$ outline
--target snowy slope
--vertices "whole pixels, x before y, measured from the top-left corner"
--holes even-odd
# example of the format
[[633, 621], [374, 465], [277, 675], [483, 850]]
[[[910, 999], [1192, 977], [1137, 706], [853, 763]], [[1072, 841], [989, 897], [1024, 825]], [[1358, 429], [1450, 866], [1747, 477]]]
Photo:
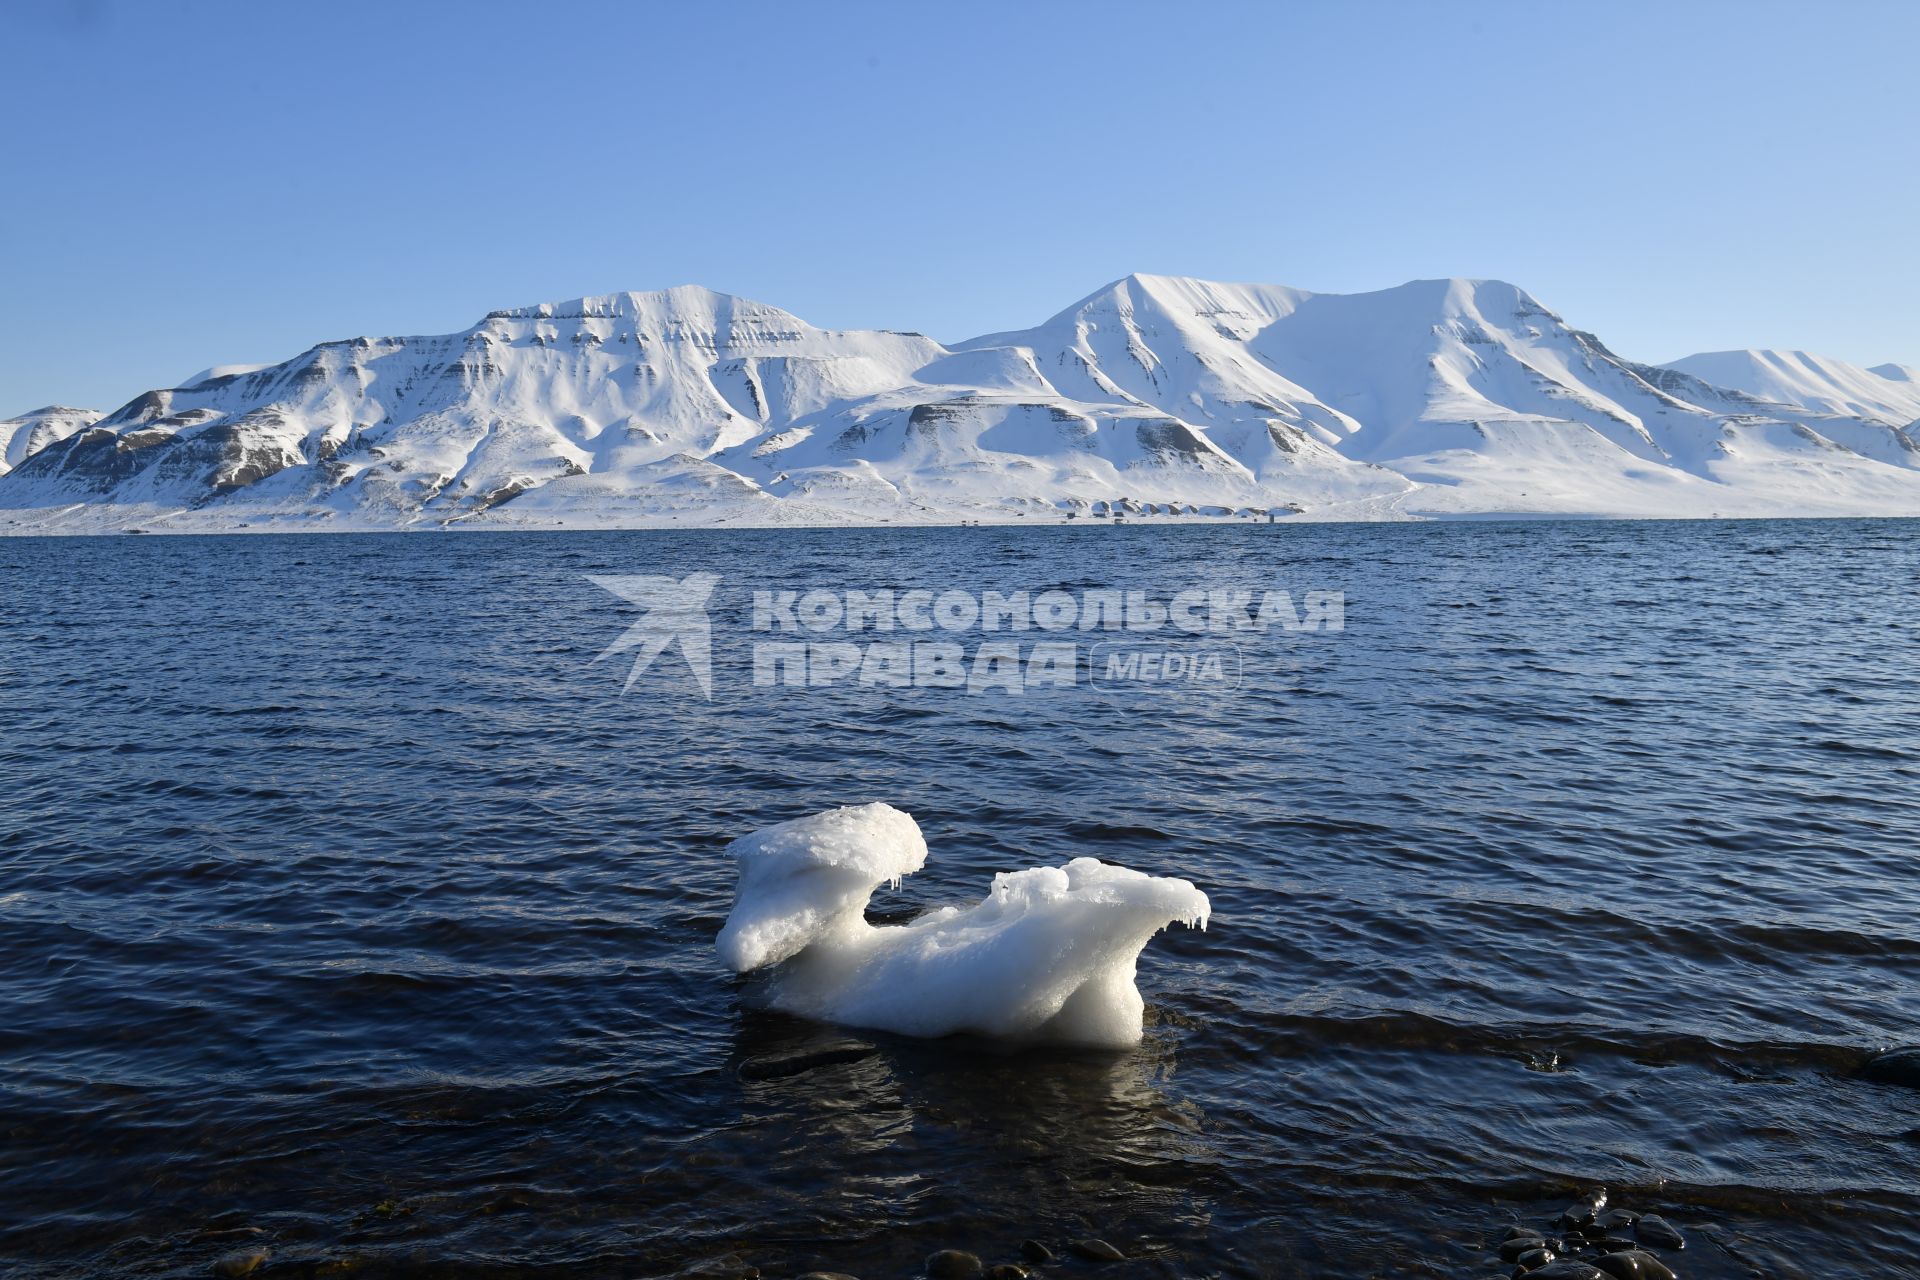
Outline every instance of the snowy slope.
[[773, 492], [810, 494], [859, 486], [912, 507], [1012, 504], [1016, 509], [1089, 511], [1098, 503], [1262, 507], [1292, 502], [1323, 509], [1404, 496], [1413, 487], [1401, 476], [1344, 457], [1328, 443], [1339, 436], [1283, 406], [1291, 389], [1249, 370], [1262, 399], [1254, 402], [1230, 380], [1209, 376], [1202, 354], [1208, 336], [1197, 324], [1173, 345], [1195, 387], [1188, 396], [1136, 394], [1083, 359], [1068, 359], [1045, 331], [977, 339], [917, 371], [911, 381], [778, 437], [737, 447], [714, 459], [761, 480]]
[[313, 527], [572, 526], [1046, 518], [1121, 510], [1210, 514], [1298, 508], [1313, 518], [1378, 518], [1504, 512], [1629, 515], [1920, 513], [1920, 445], [1888, 414], [1914, 382], [1824, 361], [1821, 386], [1868, 378], [1878, 397], [1784, 399], [1784, 386], [1742, 387], [1624, 360], [1511, 284], [1437, 279], [1354, 296], [1136, 274], [1097, 291], [1038, 326], [945, 346], [915, 333], [821, 330], [778, 308], [693, 287], [602, 296], [495, 313], [456, 335], [325, 342], [280, 365], [223, 367], [139, 398], [95, 422], [88, 414], [14, 428], [11, 472], [0, 477], [0, 531]]
[[1805, 352], [1750, 349], [1696, 354], [1666, 365], [1720, 386], [1740, 390], [1762, 399], [1840, 415], [1851, 415], [1903, 426], [1920, 420], [1920, 385], [1914, 370], [1894, 364], [1866, 368]]
[[1355, 461], [1375, 463], [1426, 487], [1398, 504], [1402, 510], [1450, 513], [1517, 511], [1652, 515], [1792, 507], [1795, 484], [1809, 477], [1809, 508], [1832, 512], [1855, 483], [1866, 509], [1910, 508], [1920, 451], [1909, 436], [1882, 421], [1774, 404], [1684, 374], [1626, 362], [1513, 285], [1495, 281], [1423, 280], [1370, 294], [1318, 295], [1271, 286], [1218, 284], [1181, 278], [1132, 275], [1033, 330], [984, 337], [966, 346], [1026, 350], [1058, 385], [1181, 414], [1227, 449], [1258, 447], [1257, 425], [1292, 429]]
[[436, 337], [359, 339], [322, 344], [287, 362], [145, 394], [70, 441], [29, 458], [0, 495], [4, 506], [45, 508], [74, 503], [209, 512], [215, 521], [252, 515], [399, 525], [456, 521], [565, 478], [594, 475], [598, 502], [643, 496], [662, 461], [680, 456], [690, 461], [828, 406], [894, 386], [944, 350], [924, 337], [885, 333], [842, 334], [819, 330], [775, 308], [692, 287], [647, 294], [620, 294], [495, 313], [463, 333]]
[[64, 439], [89, 426], [103, 416], [97, 411], [55, 406], [49, 406], [0, 422], [0, 476], [32, 454]]

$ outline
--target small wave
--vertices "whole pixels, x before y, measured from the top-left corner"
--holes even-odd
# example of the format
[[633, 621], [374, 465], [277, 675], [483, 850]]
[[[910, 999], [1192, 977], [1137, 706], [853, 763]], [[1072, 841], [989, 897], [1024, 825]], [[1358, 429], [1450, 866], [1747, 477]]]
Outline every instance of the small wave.
[[1851, 1075], [1876, 1053], [1874, 1049], [1822, 1042], [1721, 1040], [1683, 1032], [1663, 1032], [1568, 1023], [1489, 1024], [1457, 1022], [1410, 1010], [1350, 1015], [1266, 1011], [1245, 1015], [1223, 1010], [1216, 1021], [1230, 1025], [1239, 1052], [1250, 1057], [1281, 1051], [1300, 1057], [1332, 1048], [1413, 1050], [1506, 1057], [1538, 1068], [1556, 1054], [1565, 1066], [1590, 1055], [1629, 1059], [1644, 1064], [1689, 1064], [1743, 1071], [1818, 1070]]

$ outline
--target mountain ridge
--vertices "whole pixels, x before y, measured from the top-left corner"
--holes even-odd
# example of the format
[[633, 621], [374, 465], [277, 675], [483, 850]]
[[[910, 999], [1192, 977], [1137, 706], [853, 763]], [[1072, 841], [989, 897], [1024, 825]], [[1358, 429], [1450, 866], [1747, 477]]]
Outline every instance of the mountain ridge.
[[1662, 366], [1687, 372], [1711, 382], [1768, 399], [1836, 413], [1868, 417], [1905, 427], [1920, 419], [1920, 387], [1909, 368], [1894, 363], [1867, 368], [1801, 350], [1743, 349], [1698, 353]]
[[1352, 295], [1135, 272], [1092, 292], [1037, 325], [947, 344], [903, 330], [824, 330], [779, 307], [693, 285], [595, 295], [494, 311], [458, 333], [324, 341], [277, 365], [211, 367], [179, 387], [153, 389], [105, 415], [49, 408], [0, 424], [0, 532], [172, 529], [877, 522], [1090, 517], [1116, 509], [1214, 517], [1272, 511], [1355, 519], [1474, 515], [1920, 514], [1920, 445], [1897, 415], [1920, 387], [1842, 362], [1709, 353], [1657, 367], [1625, 360], [1519, 287], [1500, 280], [1430, 279]]

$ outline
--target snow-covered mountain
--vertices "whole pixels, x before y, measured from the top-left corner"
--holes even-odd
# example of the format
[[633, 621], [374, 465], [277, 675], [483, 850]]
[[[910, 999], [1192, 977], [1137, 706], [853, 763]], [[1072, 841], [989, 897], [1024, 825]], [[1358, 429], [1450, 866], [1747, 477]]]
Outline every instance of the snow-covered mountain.
[[29, 456], [93, 424], [103, 416], [98, 411], [56, 406], [47, 406], [0, 422], [0, 476]]
[[1715, 384], [1742, 391], [1757, 397], [1832, 414], [1856, 416], [1902, 426], [1920, 421], [1920, 373], [1896, 363], [1867, 368], [1806, 352], [1750, 349], [1696, 354], [1665, 365]]
[[604, 296], [494, 313], [457, 335], [327, 342], [279, 365], [216, 368], [105, 415], [37, 420], [0, 486], [0, 532], [143, 527], [149, 529], [806, 523], [1091, 517], [1111, 510], [1198, 516], [1297, 510], [1309, 518], [1381, 518], [1480, 513], [1640, 515], [1920, 513], [1920, 450], [1897, 408], [1920, 383], [1824, 361], [1820, 388], [1861, 377], [1893, 389], [1874, 398], [1816, 395], [1805, 386], [1704, 378], [1686, 360], [1664, 369], [1625, 361], [1512, 285], [1489, 281], [1429, 280], [1354, 296], [1136, 274], [1094, 293], [1038, 326], [946, 346], [916, 333], [821, 330], [780, 309], [694, 287]]

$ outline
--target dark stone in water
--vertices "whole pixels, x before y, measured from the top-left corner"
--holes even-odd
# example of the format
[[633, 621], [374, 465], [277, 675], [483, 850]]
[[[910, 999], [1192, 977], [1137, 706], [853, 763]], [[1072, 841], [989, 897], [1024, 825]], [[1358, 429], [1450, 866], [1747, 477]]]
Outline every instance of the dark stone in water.
[[685, 1280], [761, 1280], [761, 1272], [757, 1267], [747, 1262], [737, 1254], [729, 1253], [717, 1257], [696, 1262], [678, 1274]]
[[508, 1191], [502, 1193], [481, 1207], [480, 1212], [490, 1216], [527, 1210], [533, 1207], [533, 1202], [525, 1193], [518, 1191]]
[[1521, 1254], [1514, 1260], [1518, 1266], [1530, 1272], [1543, 1267], [1556, 1260], [1557, 1255], [1551, 1250], [1544, 1247], [1537, 1247]]
[[1499, 1246], [1499, 1256], [1503, 1262], [1517, 1262], [1522, 1255], [1531, 1251], [1548, 1247], [1546, 1241], [1538, 1235], [1511, 1237]]
[[844, 1273], [830, 1272], [810, 1272], [800, 1277], [799, 1280], [855, 1280], [855, 1278]]
[[250, 1275], [266, 1263], [270, 1255], [268, 1250], [261, 1248], [234, 1251], [221, 1257], [212, 1265], [212, 1273], [227, 1280], [236, 1280]]
[[1560, 1259], [1541, 1268], [1525, 1273], [1527, 1280], [1609, 1280], [1607, 1274], [1585, 1262], [1573, 1259]]
[[1102, 1239], [1094, 1238], [1087, 1238], [1071, 1242], [1068, 1248], [1080, 1257], [1093, 1261], [1106, 1262], [1123, 1260], [1125, 1256], [1118, 1248]]
[[1639, 1244], [1675, 1250], [1685, 1249], [1685, 1238], [1680, 1232], [1664, 1219], [1656, 1215], [1645, 1215], [1635, 1223], [1635, 1233]]
[[1638, 1250], [1630, 1250], [1610, 1253], [1595, 1260], [1595, 1266], [1616, 1280], [1676, 1280], [1675, 1273], [1654, 1255]]
[[1019, 1249], [1021, 1256], [1028, 1261], [1037, 1264], [1043, 1264], [1053, 1261], [1055, 1256], [1052, 1250], [1036, 1239], [1026, 1239], [1021, 1242]]
[[1874, 1082], [1920, 1089], [1920, 1047], [1903, 1047], [1880, 1053], [1863, 1065], [1858, 1072], [1860, 1078]]
[[985, 1273], [985, 1280], [1027, 1280], [1029, 1273], [1027, 1268], [1018, 1264], [1010, 1263], [1002, 1263], [989, 1268]]
[[1508, 1241], [1522, 1239], [1543, 1239], [1542, 1233], [1534, 1229], [1516, 1225], [1508, 1228], [1502, 1240]]
[[970, 1280], [982, 1272], [982, 1261], [975, 1255], [966, 1251], [948, 1249], [939, 1251], [929, 1256], [925, 1265], [925, 1274], [935, 1280]]
[[877, 1047], [869, 1044], [847, 1043], [809, 1052], [747, 1059], [738, 1069], [739, 1078], [746, 1080], [765, 1080], [785, 1078], [823, 1067], [862, 1061], [879, 1053]]
[[1556, 1221], [1558, 1225], [1570, 1231], [1579, 1232], [1596, 1221], [1596, 1209], [1591, 1203], [1577, 1203], [1562, 1211]]
[[1613, 1230], [1624, 1227], [1630, 1227], [1641, 1215], [1633, 1210], [1615, 1209], [1600, 1214], [1596, 1220], [1599, 1226], [1608, 1230]]

